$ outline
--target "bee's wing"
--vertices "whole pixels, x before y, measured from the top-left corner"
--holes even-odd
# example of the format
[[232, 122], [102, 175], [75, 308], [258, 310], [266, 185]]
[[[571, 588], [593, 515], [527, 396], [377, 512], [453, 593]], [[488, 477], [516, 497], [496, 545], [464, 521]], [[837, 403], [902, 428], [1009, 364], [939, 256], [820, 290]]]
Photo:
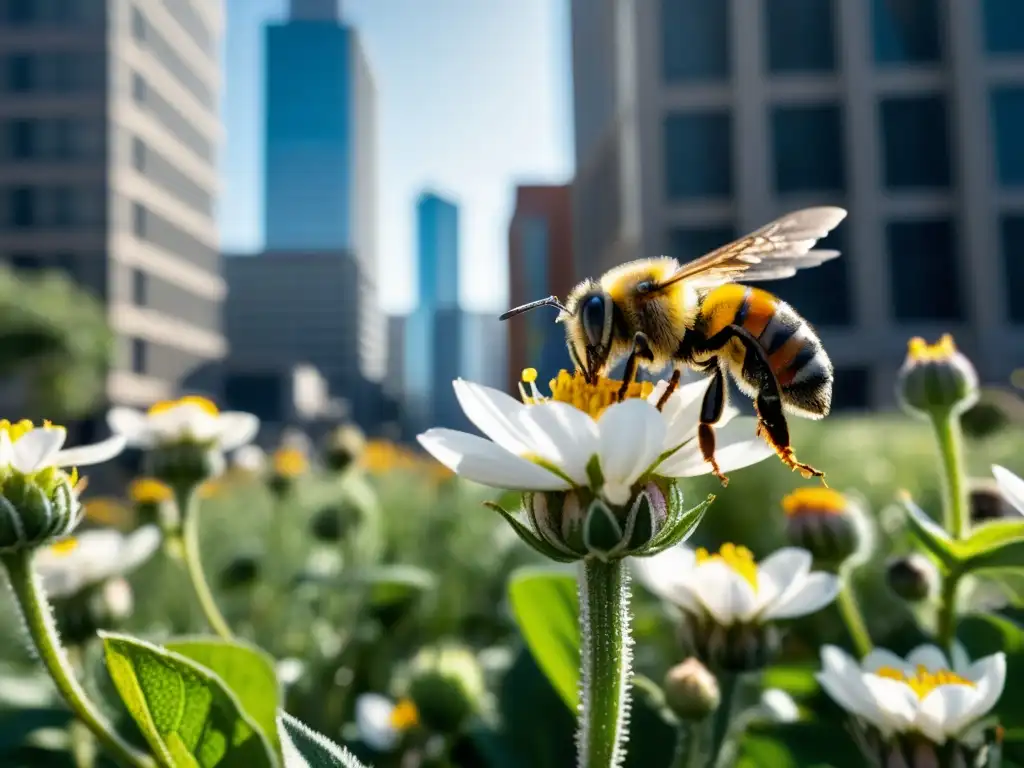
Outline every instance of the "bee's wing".
[[682, 280], [692, 280], [696, 288], [704, 288], [741, 279], [747, 281], [780, 279], [792, 276], [799, 269], [813, 267], [839, 255], [838, 251], [812, 250], [817, 241], [823, 238], [845, 218], [848, 212], [839, 207], [816, 207], [801, 210], [785, 215], [750, 234], [683, 265], [655, 288], [659, 290]]

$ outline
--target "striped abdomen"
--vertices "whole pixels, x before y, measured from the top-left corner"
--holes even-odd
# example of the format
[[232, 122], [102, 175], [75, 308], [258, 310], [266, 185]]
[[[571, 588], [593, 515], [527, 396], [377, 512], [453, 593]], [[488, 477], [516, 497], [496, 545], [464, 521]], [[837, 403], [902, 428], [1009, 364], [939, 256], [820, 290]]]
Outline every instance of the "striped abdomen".
[[[728, 284], [710, 291], [702, 302], [700, 315], [704, 322], [701, 329], [708, 339], [730, 325], [740, 326], [756, 339], [762, 349], [789, 405], [807, 415], [821, 416], [828, 412], [831, 393], [832, 365], [820, 342], [806, 321], [787, 304], [766, 291], [742, 285]], [[731, 371], [736, 378], [754, 388], [758, 383], [753, 373], [758, 367], [748, 363], [746, 349], [737, 341], [732, 341], [721, 353], [729, 359]]]

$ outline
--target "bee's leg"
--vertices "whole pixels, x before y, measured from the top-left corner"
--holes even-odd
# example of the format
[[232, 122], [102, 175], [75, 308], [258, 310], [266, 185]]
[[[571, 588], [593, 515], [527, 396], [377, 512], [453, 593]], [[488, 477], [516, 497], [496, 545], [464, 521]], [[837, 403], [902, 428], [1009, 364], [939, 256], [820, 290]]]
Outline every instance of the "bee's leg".
[[622, 383], [617, 395], [617, 402], [624, 400], [637, 373], [639, 357], [653, 362], [654, 356], [649, 345], [646, 335], [641, 332], [637, 332], [633, 339], [630, 352], [626, 360], [625, 371]]
[[728, 478], [722, 473], [715, 457], [716, 440], [714, 426], [721, 418], [723, 414], [726, 400], [726, 383], [722, 370], [718, 365], [714, 365], [711, 382], [705, 393], [701, 406], [697, 433], [698, 441], [702, 456], [711, 466], [712, 472], [720, 481], [724, 488], [728, 483]]
[[743, 343], [747, 353], [744, 363], [757, 377], [760, 383], [758, 394], [755, 400], [755, 406], [758, 416], [757, 434], [771, 446], [782, 461], [793, 470], [798, 470], [806, 478], [817, 477], [824, 478], [824, 473], [810, 465], [798, 461], [791, 446], [788, 425], [784, 412], [780, 388], [764, 350], [750, 334], [741, 327], [733, 325], [728, 328], [733, 331], [733, 336]]
[[676, 367], [673, 372], [665, 391], [659, 399], [657, 404], [657, 408], [660, 412], [678, 386], [681, 376], [681, 369]]

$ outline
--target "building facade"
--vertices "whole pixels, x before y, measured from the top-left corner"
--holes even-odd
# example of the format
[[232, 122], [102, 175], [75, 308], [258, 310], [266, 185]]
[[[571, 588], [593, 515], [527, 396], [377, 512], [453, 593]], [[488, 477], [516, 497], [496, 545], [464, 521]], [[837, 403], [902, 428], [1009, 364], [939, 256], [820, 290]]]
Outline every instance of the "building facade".
[[[515, 208], [509, 228], [508, 272], [509, 276], [509, 307], [513, 307], [554, 294], [564, 299], [575, 283], [573, 263], [571, 186], [565, 185], [529, 185], [517, 187]], [[555, 323], [556, 310], [546, 308], [528, 313], [506, 322], [508, 360], [506, 367], [509, 391], [516, 391], [521, 372], [526, 367], [536, 368], [543, 383], [563, 369], [572, 367], [566, 347], [563, 327]]]
[[574, 222], [581, 272], [597, 273], [626, 259], [665, 253], [687, 261], [792, 209], [825, 203], [845, 206], [851, 215], [824, 245], [843, 249], [843, 258], [768, 287], [795, 305], [818, 329], [837, 368], [835, 398], [837, 409], [889, 404], [908, 338], [952, 332], [988, 382], [1004, 382], [1024, 352], [1024, 152], [1018, 139], [1024, 119], [1024, 6], [1011, 0], [730, 0], [576, 0], [572, 3], [578, 175], [574, 187]]
[[117, 343], [106, 390], [110, 402], [142, 407], [187, 389], [216, 390], [216, 363], [226, 352], [220, 309], [224, 293], [214, 211], [217, 185], [216, 152], [222, 134], [217, 108], [220, 83], [219, 44], [223, 26], [223, 4], [218, 0], [81, 0], [72, 2], [2, 0], [0, 12], [0, 256], [19, 270], [60, 268], [104, 302]]

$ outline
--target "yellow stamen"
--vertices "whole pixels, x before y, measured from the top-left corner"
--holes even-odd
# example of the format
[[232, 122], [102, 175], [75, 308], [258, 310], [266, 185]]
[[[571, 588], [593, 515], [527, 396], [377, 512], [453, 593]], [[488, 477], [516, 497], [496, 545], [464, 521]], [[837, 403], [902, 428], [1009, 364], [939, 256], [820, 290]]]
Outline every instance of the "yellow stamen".
[[167, 412], [178, 407], [188, 405], [196, 406], [210, 415], [215, 416], [219, 415], [219, 410], [215, 404], [210, 400], [201, 396], [191, 395], [176, 400], [160, 401], [151, 406], [148, 410], [148, 415], [155, 415]]
[[[594, 384], [587, 383], [583, 375], [577, 372], [571, 373], [565, 370], [560, 371], [557, 377], [549, 381], [550, 397], [542, 396], [535, 385], [536, 371], [532, 368], [523, 370], [522, 379], [525, 385], [520, 385], [521, 395], [524, 403], [531, 405], [548, 401], [565, 402], [595, 418], [599, 417], [605, 410], [618, 401], [618, 394], [623, 382], [611, 379], [600, 379]], [[631, 382], [627, 389], [625, 398], [648, 398], [653, 391], [653, 385], [649, 382]]]
[[79, 541], [75, 538], [68, 538], [61, 541], [59, 541], [49, 546], [49, 549], [51, 553], [57, 556], [66, 556], [75, 550], [79, 545]]
[[153, 504], [171, 500], [172, 494], [171, 488], [159, 481], [153, 478], [138, 478], [131, 483], [130, 490], [130, 496], [133, 501], [138, 504]]
[[932, 362], [948, 360], [956, 354], [957, 350], [953, 338], [950, 334], [944, 334], [935, 345], [929, 345], [922, 337], [913, 337], [908, 343], [908, 358], [914, 362]]
[[419, 721], [419, 716], [418, 711], [414, 703], [409, 698], [404, 698], [397, 703], [392, 712], [389, 721], [391, 727], [398, 731], [405, 731], [418, 725]]
[[936, 672], [930, 672], [924, 665], [919, 665], [914, 675], [909, 675], [903, 671], [892, 667], [883, 667], [874, 672], [877, 676], [906, 683], [921, 700], [937, 687], [944, 685], [959, 685], [971, 687], [975, 687], [974, 683], [949, 670], [940, 670]]
[[758, 568], [752, 552], [748, 548], [730, 543], [724, 543], [717, 554], [711, 554], [706, 548], [697, 548], [696, 553], [696, 563], [701, 564], [707, 562], [722, 562], [743, 578], [747, 580], [756, 592], [758, 584]]
[[127, 522], [129, 516], [128, 512], [122, 504], [113, 498], [93, 498], [83, 504], [85, 518], [92, 522], [109, 526], [119, 526]]
[[844, 495], [830, 488], [816, 487], [800, 488], [783, 498], [782, 504], [785, 514], [790, 517], [803, 514], [842, 514], [848, 506], [847, 501]]
[[[27, 419], [23, 419], [13, 423], [6, 419], [0, 420], [0, 432], [6, 432], [13, 443], [21, 437], [36, 428], [33, 422]], [[64, 427], [54, 426], [50, 421], [44, 421], [41, 427], [51, 429], [61, 429]]]
[[305, 454], [300, 450], [296, 448], [281, 448], [276, 451], [273, 456], [274, 472], [281, 477], [296, 477], [305, 473], [308, 468], [308, 460]]

